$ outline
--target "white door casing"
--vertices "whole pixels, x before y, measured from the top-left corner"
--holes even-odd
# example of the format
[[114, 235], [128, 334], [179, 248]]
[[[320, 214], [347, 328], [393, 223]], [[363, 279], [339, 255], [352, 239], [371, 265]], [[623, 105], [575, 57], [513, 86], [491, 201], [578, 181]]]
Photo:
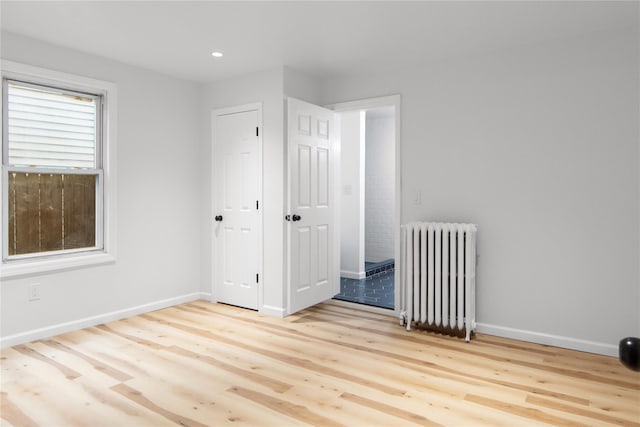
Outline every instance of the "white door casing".
[[336, 167], [339, 154], [338, 145], [337, 118], [333, 111], [292, 98], [287, 98], [287, 208], [286, 212], [287, 272], [287, 313], [291, 314], [331, 298], [339, 292], [339, 229], [336, 190], [338, 169]]
[[261, 258], [260, 214], [261, 206], [261, 169], [260, 165], [259, 110], [256, 106], [214, 111], [212, 115], [213, 157], [213, 229], [214, 238], [213, 263], [213, 300], [252, 309], [258, 309], [259, 303], [260, 262]]

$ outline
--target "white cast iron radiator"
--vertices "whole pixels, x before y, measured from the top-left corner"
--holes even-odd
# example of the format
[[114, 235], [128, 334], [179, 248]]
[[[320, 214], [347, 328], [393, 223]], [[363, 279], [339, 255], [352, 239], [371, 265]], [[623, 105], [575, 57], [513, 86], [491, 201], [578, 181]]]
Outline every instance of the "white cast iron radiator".
[[400, 323], [410, 330], [412, 322], [429, 329], [454, 335], [465, 336], [467, 343], [476, 327], [475, 316], [476, 242], [476, 225], [466, 224], [415, 222], [402, 226], [401, 267], [402, 274]]

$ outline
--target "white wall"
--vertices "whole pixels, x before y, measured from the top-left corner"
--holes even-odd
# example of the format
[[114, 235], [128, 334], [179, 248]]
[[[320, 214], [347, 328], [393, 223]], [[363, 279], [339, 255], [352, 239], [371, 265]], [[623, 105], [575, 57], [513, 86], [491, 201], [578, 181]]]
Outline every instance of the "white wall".
[[357, 279], [365, 278], [366, 274], [364, 267], [365, 255], [365, 198], [364, 194], [365, 178], [365, 111], [360, 111], [340, 113], [341, 136], [340, 166], [341, 180], [340, 211], [341, 256], [340, 261], [341, 277]]
[[[397, 93], [402, 95], [402, 221], [419, 220], [471, 222], [479, 224], [477, 309], [481, 330], [616, 355], [617, 341], [626, 336], [640, 336], [639, 205], [639, 39], [637, 29], [530, 46], [473, 57], [460, 58], [426, 68], [335, 78], [324, 82], [324, 103], [329, 103]], [[422, 204], [412, 204], [415, 190], [422, 190]]]
[[214, 215], [211, 211], [211, 111], [215, 109], [235, 106], [258, 102], [262, 103], [263, 127], [263, 197], [262, 201], [264, 240], [263, 279], [262, 283], [263, 305], [259, 310], [274, 315], [283, 315], [285, 307], [284, 246], [284, 141], [283, 68], [275, 69], [208, 84], [204, 88], [204, 97], [202, 113], [204, 139], [200, 151], [201, 155], [199, 166], [202, 170], [201, 181], [203, 185], [199, 209], [205, 213], [201, 225], [201, 242], [203, 291], [210, 292], [212, 288], [211, 267], [211, 253], [212, 219]]
[[[200, 92], [198, 85], [101, 58], [87, 55], [7, 33], [2, 33], [1, 54], [3, 59], [117, 83], [118, 92], [117, 213], [117, 261], [113, 264], [41, 275], [35, 277], [1, 280], [1, 337], [16, 340], [32, 337], [74, 327], [99, 322], [109, 316], [115, 317], [199, 297], [201, 288], [200, 227], [201, 215], [200, 200], [202, 182], [199, 159], [201, 128]], [[41, 300], [27, 303], [27, 286], [36, 282], [41, 284]], [[28, 335], [38, 329], [36, 335]]]
[[395, 196], [395, 121], [393, 114], [379, 115], [371, 114], [375, 112], [371, 110], [366, 112], [366, 134], [365, 189], [365, 258], [367, 262], [379, 262], [394, 258], [394, 230]]
[[313, 104], [320, 105], [321, 97], [321, 83], [318, 79], [288, 67], [283, 67], [283, 90], [285, 95], [299, 99]]

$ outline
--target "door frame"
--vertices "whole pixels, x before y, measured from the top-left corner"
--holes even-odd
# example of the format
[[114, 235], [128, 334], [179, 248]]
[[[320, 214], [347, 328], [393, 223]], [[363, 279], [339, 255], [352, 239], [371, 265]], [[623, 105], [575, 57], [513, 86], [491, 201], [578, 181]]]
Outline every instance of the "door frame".
[[394, 260], [395, 264], [394, 273], [394, 311], [377, 307], [343, 301], [331, 300], [331, 304], [342, 305], [352, 307], [356, 306], [362, 310], [391, 315], [399, 318], [400, 310], [400, 303], [403, 293], [401, 292], [402, 288], [400, 267], [401, 247], [401, 238], [400, 231], [402, 216], [402, 202], [401, 143], [401, 94], [395, 94], [393, 95], [362, 99], [331, 104], [325, 107], [338, 113], [371, 109], [381, 107], [386, 107], [393, 106], [395, 110], [394, 118], [395, 134], [395, 186], [394, 233]]
[[[211, 214], [209, 220], [213, 225], [213, 217], [218, 207], [215, 195], [216, 182], [214, 170], [216, 159], [216, 152], [215, 117], [251, 111], [257, 111], [258, 141], [258, 192], [259, 208], [257, 213], [258, 261], [258, 269], [259, 279], [257, 284], [258, 296], [258, 310], [260, 311], [263, 305], [264, 276], [263, 271], [263, 253], [264, 249], [263, 238], [263, 212], [264, 208], [263, 191], [263, 109], [261, 102], [256, 102], [235, 106], [216, 109], [212, 109], [211, 114], [211, 156], [210, 160], [211, 180], [211, 186], [210, 190], [211, 198]], [[210, 259], [211, 287], [210, 302], [218, 302], [216, 287], [216, 269], [214, 260], [219, 256], [216, 243], [215, 231], [212, 225], [211, 232], [211, 250], [212, 258]]]

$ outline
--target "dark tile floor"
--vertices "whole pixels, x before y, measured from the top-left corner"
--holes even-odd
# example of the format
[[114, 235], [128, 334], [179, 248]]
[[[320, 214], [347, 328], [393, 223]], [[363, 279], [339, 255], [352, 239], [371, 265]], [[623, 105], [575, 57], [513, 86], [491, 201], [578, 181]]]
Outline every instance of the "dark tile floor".
[[355, 279], [341, 278], [340, 287], [340, 293], [333, 297], [336, 299], [353, 302], [384, 308], [394, 309], [394, 270], [388, 270], [374, 275], [365, 279]]

